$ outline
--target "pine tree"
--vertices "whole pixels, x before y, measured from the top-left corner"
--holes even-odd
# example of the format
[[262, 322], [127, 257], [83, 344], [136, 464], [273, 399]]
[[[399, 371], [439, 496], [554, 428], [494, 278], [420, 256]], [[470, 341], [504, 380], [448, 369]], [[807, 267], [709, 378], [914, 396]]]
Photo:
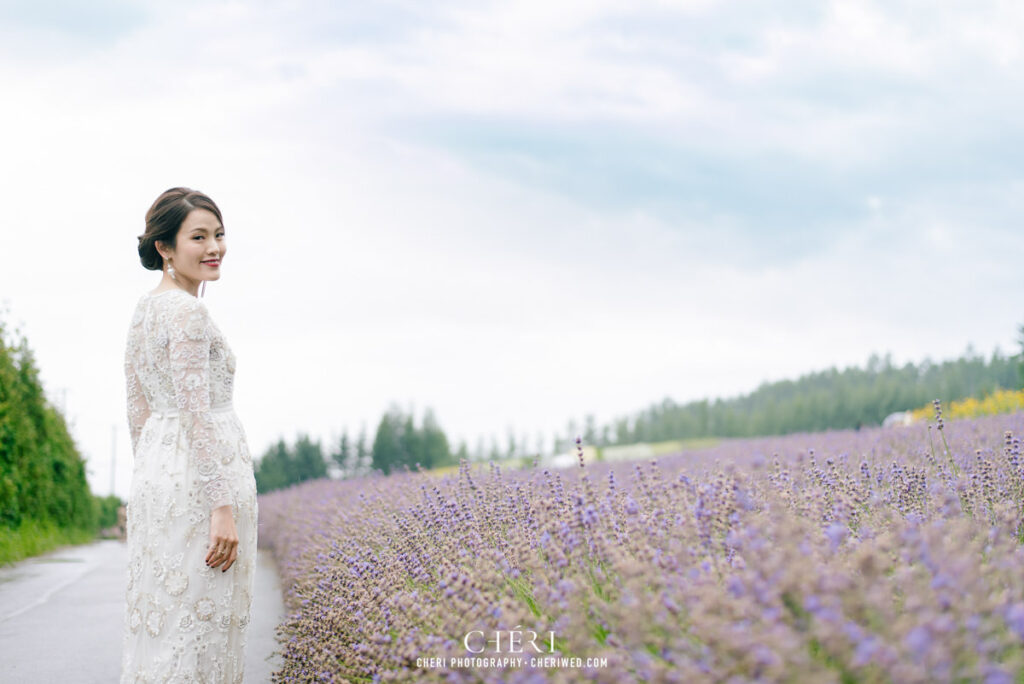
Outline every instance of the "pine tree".
[[297, 439], [293, 455], [294, 471], [292, 483], [302, 482], [308, 480], [326, 477], [326, 461], [323, 456], [322, 449], [319, 441], [311, 441], [308, 435], [304, 433]]
[[418, 462], [424, 468], [430, 468], [424, 461], [425, 458], [419, 433], [415, 426], [412, 414], [408, 414], [401, 423], [400, 441], [402, 454], [400, 459], [400, 463], [412, 471]]
[[372, 449], [372, 456], [371, 463], [373, 468], [378, 470], [387, 475], [400, 467], [403, 459], [403, 445], [401, 439], [401, 433], [403, 422], [400, 411], [391, 410], [382, 417], [377, 429]]
[[257, 492], [263, 493], [282, 488], [290, 484], [290, 465], [291, 459], [286, 444], [282, 438], [277, 443], [268, 449], [258, 461], [255, 470], [255, 476], [257, 484]]
[[446, 435], [438, 424], [432, 410], [428, 408], [425, 412], [419, 438], [422, 461], [420, 461], [424, 468], [435, 468], [451, 464], [452, 460]]
[[347, 478], [352, 477], [356, 470], [355, 453], [352, 447], [346, 430], [342, 434], [338, 446], [338, 450], [332, 454], [332, 458], [341, 470], [343, 478]]

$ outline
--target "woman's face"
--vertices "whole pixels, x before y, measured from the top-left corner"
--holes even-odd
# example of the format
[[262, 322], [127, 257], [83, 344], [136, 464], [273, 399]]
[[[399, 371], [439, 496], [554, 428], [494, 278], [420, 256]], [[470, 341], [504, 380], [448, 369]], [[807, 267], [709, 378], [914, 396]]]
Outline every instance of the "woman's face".
[[223, 228], [216, 215], [205, 209], [194, 209], [187, 215], [178, 232], [175, 250], [160, 250], [166, 262], [169, 258], [178, 280], [186, 279], [194, 283], [205, 280], [218, 280], [220, 276], [220, 265], [226, 253], [226, 245]]

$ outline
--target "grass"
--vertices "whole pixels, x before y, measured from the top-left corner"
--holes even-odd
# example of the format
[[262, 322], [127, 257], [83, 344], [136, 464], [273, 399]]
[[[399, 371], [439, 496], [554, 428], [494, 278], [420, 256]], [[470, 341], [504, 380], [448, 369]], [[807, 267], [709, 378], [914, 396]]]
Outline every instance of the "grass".
[[95, 530], [74, 528], [60, 528], [50, 521], [41, 521], [25, 518], [17, 528], [12, 528], [0, 526], [0, 566], [12, 564], [23, 559], [45, 553], [63, 546], [87, 543], [96, 539]]
[[722, 441], [718, 438], [707, 437], [703, 438], [693, 438], [682, 440], [674, 440], [650, 444], [655, 455], [662, 455], [684, 451], [698, 450], [715, 446]]

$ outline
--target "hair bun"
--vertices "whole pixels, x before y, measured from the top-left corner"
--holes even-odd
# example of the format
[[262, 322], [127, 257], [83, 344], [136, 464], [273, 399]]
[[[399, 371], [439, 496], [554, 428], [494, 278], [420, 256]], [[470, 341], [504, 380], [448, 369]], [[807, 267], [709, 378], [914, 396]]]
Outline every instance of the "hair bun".
[[147, 270], [162, 270], [163, 266], [163, 260], [156, 248], [153, 240], [147, 240], [145, 235], [138, 237], [139, 243], [137, 250], [142, 264]]

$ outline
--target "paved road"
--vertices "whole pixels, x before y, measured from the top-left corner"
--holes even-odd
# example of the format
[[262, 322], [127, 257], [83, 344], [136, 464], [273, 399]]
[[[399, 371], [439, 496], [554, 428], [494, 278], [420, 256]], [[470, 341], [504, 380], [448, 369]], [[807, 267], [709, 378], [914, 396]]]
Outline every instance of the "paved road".
[[[105, 540], [85, 545], [65, 548], [0, 569], [0, 684], [116, 684], [119, 676], [127, 549], [123, 541]], [[281, 663], [273, 631], [285, 613], [275, 564], [268, 551], [259, 550], [252, 613], [246, 652], [246, 684], [264, 684], [270, 682], [270, 674]]]

